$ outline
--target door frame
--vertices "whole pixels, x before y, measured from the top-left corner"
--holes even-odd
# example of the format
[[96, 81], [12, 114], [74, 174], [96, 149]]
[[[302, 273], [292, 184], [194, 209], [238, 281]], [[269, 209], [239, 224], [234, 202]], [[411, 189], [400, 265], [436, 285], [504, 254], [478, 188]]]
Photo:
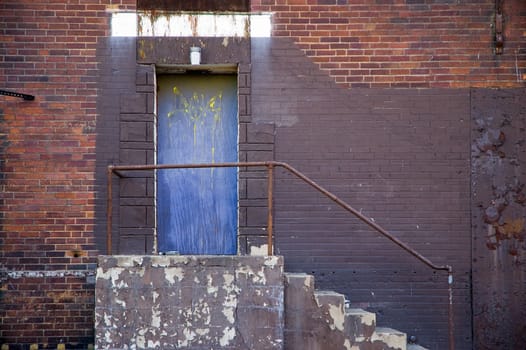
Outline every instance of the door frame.
[[[153, 140], [154, 144], [154, 163], [158, 165], [158, 89], [157, 76], [162, 74], [165, 75], [185, 75], [190, 73], [199, 74], [207, 74], [234, 75], [238, 81], [238, 64], [222, 64], [200, 65], [161, 65], [153, 64], [154, 88], [154, 104], [153, 108], [154, 120]], [[155, 171], [153, 184], [154, 188], [154, 211], [153, 254], [159, 254], [158, 243], [159, 238], [158, 225], [158, 215], [157, 198], [158, 194], [157, 177], [157, 171]], [[240, 222], [239, 173], [238, 168], [236, 181], [237, 201], [237, 223], [236, 242], [238, 243]], [[239, 162], [239, 155], [240, 149], [239, 145], [240, 125], [239, 96], [239, 84], [237, 84], [236, 98], [237, 102], [237, 156]], [[239, 255], [239, 244], [237, 244], [237, 252]]]

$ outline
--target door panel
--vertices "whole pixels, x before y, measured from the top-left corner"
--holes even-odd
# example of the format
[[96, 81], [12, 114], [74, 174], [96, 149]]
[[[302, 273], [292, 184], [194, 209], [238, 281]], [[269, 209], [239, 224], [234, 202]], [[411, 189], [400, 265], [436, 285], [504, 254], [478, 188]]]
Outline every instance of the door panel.
[[[237, 114], [237, 80], [235, 75], [200, 75], [159, 75], [158, 80], [158, 105], [157, 152], [159, 164], [209, 163], [237, 162], [238, 125]], [[237, 168], [209, 168], [207, 169], [181, 169], [159, 170], [157, 174], [157, 217], [158, 247], [160, 252], [176, 251], [182, 254], [235, 254], [237, 250]]]

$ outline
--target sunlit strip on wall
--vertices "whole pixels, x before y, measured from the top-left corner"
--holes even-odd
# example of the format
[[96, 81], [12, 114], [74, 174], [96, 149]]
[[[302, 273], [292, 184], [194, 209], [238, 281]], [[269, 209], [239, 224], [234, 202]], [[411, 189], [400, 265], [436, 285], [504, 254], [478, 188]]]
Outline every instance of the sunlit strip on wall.
[[190, 37], [194, 36], [211, 37], [271, 37], [271, 14], [267, 13], [251, 14], [217, 14], [209, 13], [187, 14], [173, 14], [153, 15], [146, 13], [124, 12], [113, 12], [111, 19], [111, 35], [115, 37]]

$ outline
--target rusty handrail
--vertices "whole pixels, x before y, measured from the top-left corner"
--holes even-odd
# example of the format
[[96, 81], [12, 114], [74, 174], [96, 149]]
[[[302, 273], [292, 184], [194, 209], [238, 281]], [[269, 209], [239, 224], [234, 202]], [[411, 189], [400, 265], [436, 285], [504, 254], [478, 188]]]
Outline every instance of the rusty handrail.
[[344, 201], [309, 178], [288, 164], [283, 162], [271, 161], [263, 162], [241, 162], [219, 163], [183, 164], [130, 165], [109, 165], [107, 169], [107, 188], [108, 192], [107, 199], [107, 254], [111, 256], [112, 250], [112, 217], [113, 213], [112, 206], [112, 175], [115, 174], [123, 178], [122, 171], [135, 171], [148, 170], [171, 169], [212, 168], [237, 167], [266, 167], [268, 170], [268, 198], [267, 235], [268, 255], [272, 255], [273, 251], [272, 243], [273, 229], [273, 169], [276, 167], [282, 167], [333, 201], [341, 207], [375, 230], [429, 267], [435, 270], [442, 270], [448, 272], [448, 322], [449, 350], [454, 350], [453, 294], [452, 290], [453, 278], [453, 270], [451, 265], [436, 265], [428, 259], [405, 243], [392, 235], [386, 230], [358, 211]]
[[112, 175], [115, 174], [120, 177], [124, 177], [120, 172], [127, 171], [144, 171], [151, 170], [174, 169], [218, 168], [238, 167], [267, 167], [269, 179], [268, 184], [268, 204], [269, 206], [267, 222], [268, 240], [268, 255], [272, 255], [272, 202], [272, 171], [273, 167], [276, 162], [269, 161], [265, 162], [238, 162], [216, 163], [184, 164], [161, 164], [139, 165], [109, 165], [107, 168], [107, 197], [106, 248], [108, 256], [112, 254], [112, 222], [113, 210], [112, 205], [113, 201]]

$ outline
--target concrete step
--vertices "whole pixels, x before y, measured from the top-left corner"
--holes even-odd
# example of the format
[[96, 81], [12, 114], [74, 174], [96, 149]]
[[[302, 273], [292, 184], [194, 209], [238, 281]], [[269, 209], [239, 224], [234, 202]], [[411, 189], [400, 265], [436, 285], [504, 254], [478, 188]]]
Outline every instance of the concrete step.
[[290, 350], [416, 350], [424, 350], [426, 349], [414, 344], [408, 346], [406, 334], [391, 328], [376, 327], [376, 314], [362, 309], [349, 307], [343, 294], [332, 291], [319, 291], [314, 288], [314, 276], [303, 273], [285, 273], [285, 349]]
[[322, 311], [321, 320], [327, 324], [331, 330], [335, 330], [343, 332], [345, 329], [344, 325], [345, 321], [345, 295], [331, 291], [314, 291], [314, 297], [317, 305]]
[[349, 340], [345, 332], [345, 295], [331, 291], [315, 291], [314, 286], [314, 276], [305, 274], [293, 274], [285, 273], [285, 328], [284, 332], [285, 340], [284, 348], [288, 350], [321, 350], [325, 349], [344, 350], [350, 348]]
[[371, 337], [372, 349], [375, 350], [407, 350], [407, 335], [404, 333], [394, 329], [385, 327], [376, 327], [375, 331]]
[[345, 318], [346, 334], [348, 334], [352, 343], [360, 343], [365, 341], [369, 341], [375, 330], [376, 326], [376, 314], [371, 312], [366, 311], [362, 309], [356, 308], [349, 308], [345, 310]]
[[407, 346], [407, 350], [428, 350], [428, 349], [420, 345], [416, 344], [408, 344]]

